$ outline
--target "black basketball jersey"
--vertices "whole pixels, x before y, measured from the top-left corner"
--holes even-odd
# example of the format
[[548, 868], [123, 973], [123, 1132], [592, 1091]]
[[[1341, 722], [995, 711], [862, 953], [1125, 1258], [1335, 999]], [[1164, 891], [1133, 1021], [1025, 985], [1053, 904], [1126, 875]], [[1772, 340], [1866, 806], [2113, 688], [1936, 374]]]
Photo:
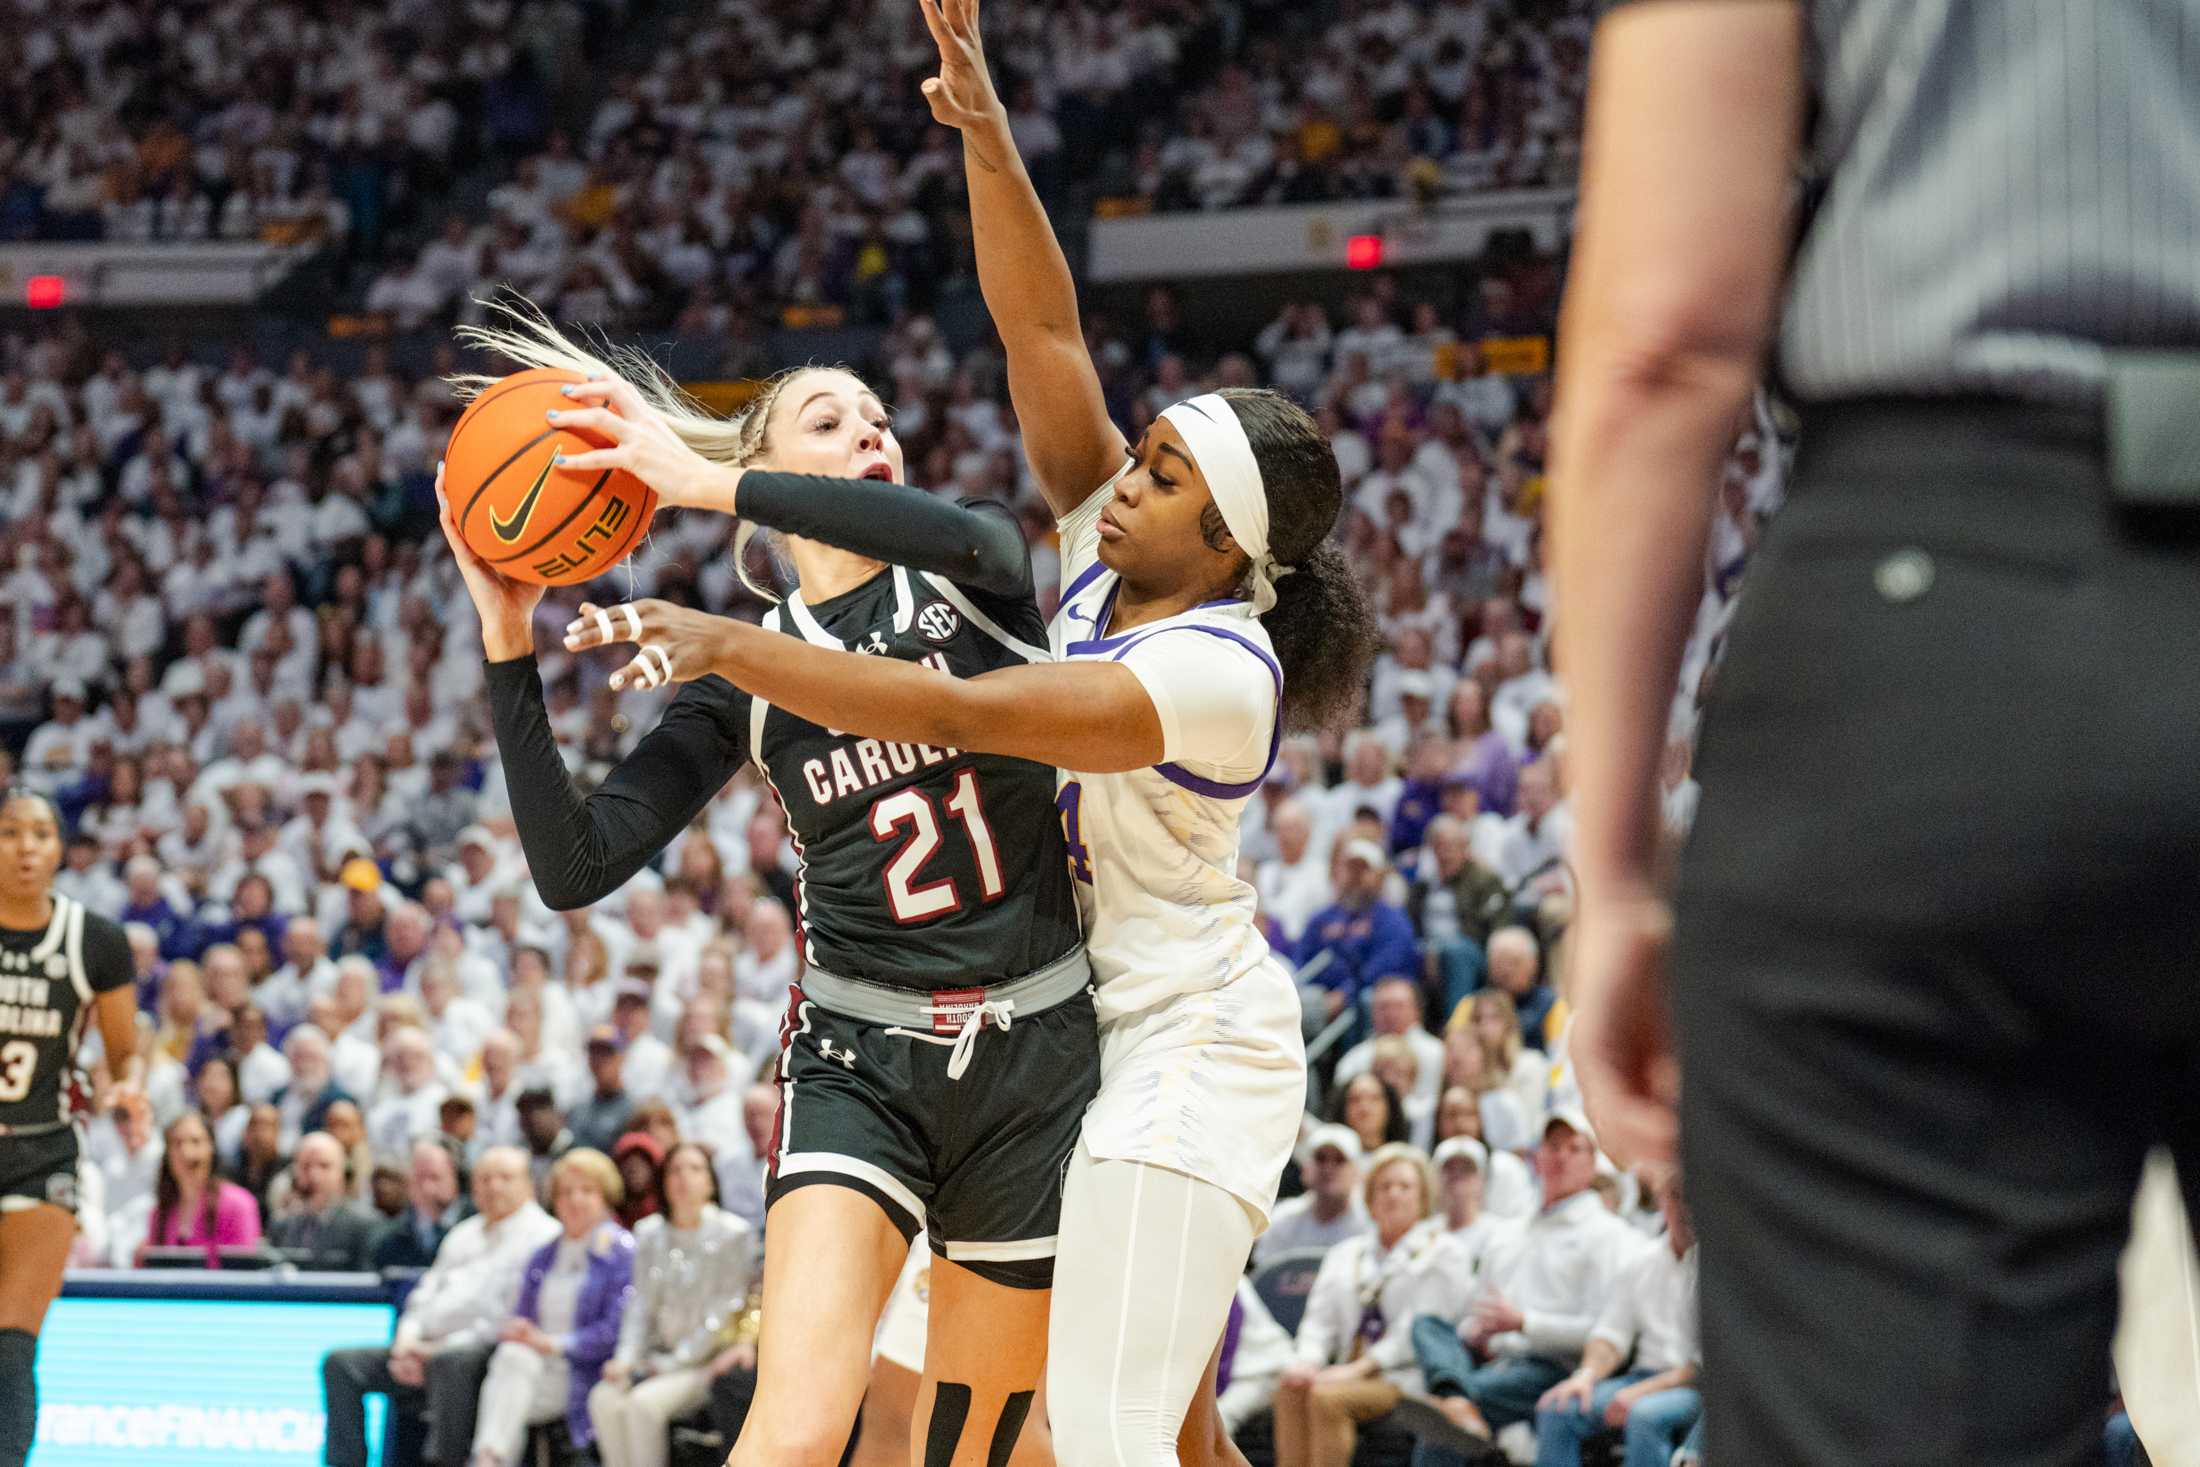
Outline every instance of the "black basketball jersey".
[[43, 1128], [70, 1119], [70, 1081], [76, 1073], [76, 1053], [92, 1011], [94, 995], [132, 983], [135, 972], [126, 937], [118, 923], [91, 913], [71, 897], [55, 894], [51, 919], [44, 929], [25, 931], [0, 927], [0, 1128]]
[[[1055, 769], [1008, 756], [869, 739], [822, 727], [749, 697], [747, 748], [786, 808], [801, 865], [797, 886], [809, 963], [838, 975], [930, 990], [1018, 976], [1046, 966], [1082, 941], [1056, 805]], [[835, 650], [917, 661], [962, 678], [1046, 657], [1044, 624], [1031, 598], [988, 597], [931, 574], [895, 567], [814, 608], [795, 595], [766, 617], [766, 626]]]

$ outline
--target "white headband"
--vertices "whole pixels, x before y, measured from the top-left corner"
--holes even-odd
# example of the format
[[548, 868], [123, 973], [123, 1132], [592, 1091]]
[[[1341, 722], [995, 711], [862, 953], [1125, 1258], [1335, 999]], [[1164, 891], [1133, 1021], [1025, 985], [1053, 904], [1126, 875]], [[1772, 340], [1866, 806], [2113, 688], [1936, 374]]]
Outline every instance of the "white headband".
[[1269, 510], [1264, 481], [1246, 433], [1227, 400], [1216, 394], [1204, 394], [1170, 406], [1160, 416], [1173, 424], [1200, 469], [1230, 534], [1252, 561], [1245, 588], [1256, 615], [1265, 614], [1276, 602], [1274, 581], [1292, 573], [1292, 568], [1278, 567], [1269, 549]]

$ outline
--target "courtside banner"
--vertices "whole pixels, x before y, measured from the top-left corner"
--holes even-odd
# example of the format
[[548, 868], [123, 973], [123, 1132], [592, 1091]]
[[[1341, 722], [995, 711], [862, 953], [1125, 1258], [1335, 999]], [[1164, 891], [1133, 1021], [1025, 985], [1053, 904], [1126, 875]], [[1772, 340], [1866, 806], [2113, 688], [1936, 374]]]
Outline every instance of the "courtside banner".
[[[331, 1349], [385, 1342], [391, 1337], [395, 1312], [388, 1303], [353, 1303], [63, 1297], [53, 1307], [42, 1330], [37, 1371], [41, 1407], [32, 1459], [41, 1467], [313, 1467], [323, 1462], [324, 1416], [320, 1360]], [[378, 1460], [383, 1399], [368, 1397], [368, 1445]]]

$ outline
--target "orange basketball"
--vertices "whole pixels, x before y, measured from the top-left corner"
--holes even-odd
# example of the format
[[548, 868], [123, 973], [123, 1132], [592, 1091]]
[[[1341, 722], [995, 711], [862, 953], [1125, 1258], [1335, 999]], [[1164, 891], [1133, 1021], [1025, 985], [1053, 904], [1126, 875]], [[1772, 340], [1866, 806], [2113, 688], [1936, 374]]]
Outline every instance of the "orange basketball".
[[589, 581], [621, 562], [648, 528], [658, 496], [636, 477], [621, 470], [573, 471], [552, 466], [552, 457], [610, 446], [600, 435], [551, 426], [546, 412], [583, 406], [562, 395], [559, 387], [583, 380], [579, 373], [541, 367], [507, 376], [476, 396], [456, 424], [445, 453], [444, 488], [461, 536], [473, 551], [501, 573], [516, 580], [552, 585]]

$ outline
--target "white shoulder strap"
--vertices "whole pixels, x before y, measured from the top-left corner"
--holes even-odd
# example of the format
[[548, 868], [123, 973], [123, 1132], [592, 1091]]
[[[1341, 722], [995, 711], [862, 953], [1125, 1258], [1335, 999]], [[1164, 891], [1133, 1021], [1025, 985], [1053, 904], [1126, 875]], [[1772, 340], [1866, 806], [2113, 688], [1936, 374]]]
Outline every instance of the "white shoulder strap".
[[931, 573], [923, 573], [924, 581], [983, 633], [1026, 662], [1052, 661], [1051, 653], [1015, 637], [979, 609], [947, 579]]

